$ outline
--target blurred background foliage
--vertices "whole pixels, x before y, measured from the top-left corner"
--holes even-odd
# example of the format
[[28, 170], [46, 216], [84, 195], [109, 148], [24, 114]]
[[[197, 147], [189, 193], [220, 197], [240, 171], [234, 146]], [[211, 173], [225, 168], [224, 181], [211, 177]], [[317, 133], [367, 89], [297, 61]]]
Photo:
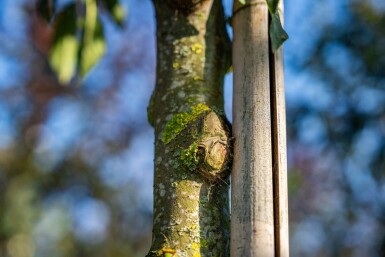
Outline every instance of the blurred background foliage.
[[[0, 7], [0, 257], [95, 257], [144, 256], [150, 244], [152, 220], [153, 131], [147, 123], [146, 108], [155, 80], [155, 22], [151, 0], [131, 0], [121, 1], [127, 15], [120, 29], [107, 14], [101, 14], [101, 20], [105, 34], [106, 54], [80, 82], [62, 86], [47, 61], [52, 31], [35, 13], [33, 0], [1, 0]], [[290, 218], [291, 256], [385, 256], [385, 91], [385, 3], [381, 0], [324, 0], [318, 1], [292, 0], [286, 2], [285, 26], [290, 38], [285, 44]], [[231, 73], [225, 82], [226, 112], [231, 121]], [[224, 0], [227, 16], [231, 15], [231, 0]], [[65, 5], [70, 0], [61, 0], [60, 4]]]

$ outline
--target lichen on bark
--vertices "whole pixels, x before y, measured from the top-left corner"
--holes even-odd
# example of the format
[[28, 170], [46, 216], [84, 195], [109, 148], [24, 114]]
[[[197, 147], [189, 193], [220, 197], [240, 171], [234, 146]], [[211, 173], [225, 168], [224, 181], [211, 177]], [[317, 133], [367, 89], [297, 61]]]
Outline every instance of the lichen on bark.
[[[174, 1], [154, 0], [157, 22], [157, 82], [148, 111], [151, 122], [155, 129], [154, 213], [152, 246], [147, 256], [164, 256], [166, 250], [175, 251], [175, 257], [206, 256], [229, 257], [229, 215], [228, 182], [231, 160], [230, 127], [223, 114], [223, 98], [222, 91], [223, 77], [230, 64], [230, 45], [225, 29], [225, 20], [220, 0], [190, 1]], [[187, 3], [184, 7], [180, 3]]]
[[162, 141], [166, 144], [170, 143], [170, 141], [174, 139], [183, 129], [185, 129], [189, 122], [191, 122], [195, 120], [201, 114], [206, 111], [209, 111], [210, 109], [208, 106], [200, 103], [200, 104], [191, 107], [191, 110], [188, 112], [183, 112], [173, 115], [172, 117], [167, 123], [163, 132], [162, 133]]

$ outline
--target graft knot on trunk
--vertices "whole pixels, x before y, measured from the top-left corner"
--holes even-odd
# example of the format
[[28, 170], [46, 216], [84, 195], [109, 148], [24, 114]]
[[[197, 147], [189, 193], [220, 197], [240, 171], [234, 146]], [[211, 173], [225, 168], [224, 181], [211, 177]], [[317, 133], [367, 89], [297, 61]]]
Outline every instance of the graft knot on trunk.
[[198, 145], [198, 150], [197, 154], [199, 161], [198, 170], [205, 178], [214, 183], [224, 179], [230, 174], [230, 166], [232, 157], [231, 152], [231, 143], [229, 135], [229, 127], [224, 122], [223, 118], [214, 112], [209, 112], [203, 119], [203, 135], [200, 139]]
[[[231, 152], [230, 130], [229, 125], [223, 116], [218, 114], [205, 105], [200, 104], [192, 107], [190, 112], [186, 112], [174, 115], [171, 120], [167, 124], [163, 133], [163, 142], [170, 148], [173, 153], [173, 166], [176, 171], [180, 169], [196, 172], [200, 174], [211, 183], [215, 183], [223, 180], [229, 175], [232, 157]], [[169, 135], [172, 131], [172, 136]]]
[[201, 141], [198, 146], [198, 156], [202, 156], [203, 162], [206, 166], [205, 168], [209, 170], [217, 170], [221, 169], [222, 166], [225, 161], [225, 159], [227, 151], [227, 142], [226, 138], [210, 137], [206, 137], [201, 140]]

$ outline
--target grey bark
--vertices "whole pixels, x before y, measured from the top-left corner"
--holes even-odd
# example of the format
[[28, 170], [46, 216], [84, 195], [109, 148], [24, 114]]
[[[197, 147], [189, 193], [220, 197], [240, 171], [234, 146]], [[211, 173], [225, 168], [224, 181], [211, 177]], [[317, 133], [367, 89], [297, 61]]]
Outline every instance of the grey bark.
[[191, 1], [173, 0], [155, 0], [157, 27], [157, 83], [148, 109], [149, 119], [155, 129], [155, 162], [153, 239], [151, 249], [147, 256], [162, 256], [168, 251], [179, 256], [229, 256], [229, 233], [228, 178], [231, 162], [231, 144], [228, 123], [224, 119], [222, 88], [224, 74], [229, 65], [229, 42], [225, 29], [224, 15], [220, 0]]

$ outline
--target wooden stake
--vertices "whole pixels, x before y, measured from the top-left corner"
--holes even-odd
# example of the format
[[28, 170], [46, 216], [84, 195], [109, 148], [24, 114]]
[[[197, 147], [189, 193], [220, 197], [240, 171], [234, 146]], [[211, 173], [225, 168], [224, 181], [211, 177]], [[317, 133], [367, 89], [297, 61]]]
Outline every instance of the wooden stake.
[[233, 27], [234, 31], [233, 52], [234, 87], [233, 118], [233, 134], [235, 138], [234, 149], [234, 160], [232, 176], [231, 238], [231, 257], [255, 257], [289, 257], [288, 234], [286, 152], [286, 137], [282, 50], [272, 54], [269, 48], [269, 17], [267, 5], [265, 0], [248, 0], [244, 6], [235, 1], [234, 6]]

